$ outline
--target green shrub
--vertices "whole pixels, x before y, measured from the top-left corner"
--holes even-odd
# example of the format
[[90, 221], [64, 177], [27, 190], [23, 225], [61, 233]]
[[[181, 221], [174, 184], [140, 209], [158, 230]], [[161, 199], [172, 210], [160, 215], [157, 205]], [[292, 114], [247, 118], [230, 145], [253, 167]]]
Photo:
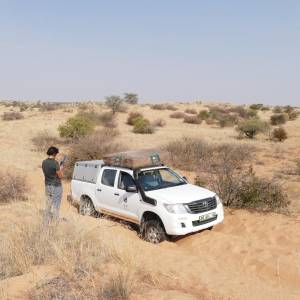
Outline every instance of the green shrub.
[[229, 115], [222, 115], [218, 116], [217, 120], [219, 124], [219, 125], [221, 128], [233, 126], [237, 124], [238, 120], [236, 116], [235, 115], [231, 115], [227, 114]]
[[181, 119], [182, 119], [187, 115], [185, 113], [181, 112], [177, 111], [179, 112], [175, 112], [171, 114], [170, 113], [170, 118]]
[[210, 117], [210, 113], [206, 110], [201, 110], [198, 115], [202, 120], [205, 120], [209, 118]]
[[60, 136], [64, 138], [77, 139], [90, 133], [92, 133], [95, 127], [95, 123], [94, 123], [88, 119], [87, 119], [80, 117], [70, 117], [66, 122], [66, 123], [59, 126], [58, 129]]
[[251, 109], [256, 110], [261, 110], [263, 108], [263, 104], [252, 104], [248, 107]]
[[287, 133], [286, 130], [282, 127], [278, 127], [280, 128], [275, 128], [272, 132], [272, 139], [275, 140], [280, 141], [280, 142], [286, 139], [287, 139], [288, 135], [287, 137]]
[[135, 122], [136, 119], [142, 117], [143, 119], [143, 117], [142, 113], [138, 112], [130, 112], [130, 113], [127, 119], [127, 123], [128, 125], [132, 125], [133, 126]]
[[271, 108], [267, 106], [263, 106], [261, 109], [261, 111], [269, 111], [270, 109]]
[[154, 129], [153, 125], [151, 125], [149, 120], [141, 117], [139, 117], [135, 119], [135, 121], [133, 131], [135, 133], [146, 134], [150, 134], [154, 133], [155, 129]]
[[259, 133], [264, 133], [268, 131], [269, 127], [268, 123], [265, 122], [259, 119], [255, 119], [257, 118], [253, 119], [252, 119], [241, 121], [238, 125], [237, 129], [240, 133], [241, 134], [249, 138], [253, 138]]
[[4, 114], [2, 116], [2, 120], [4, 121], [8, 121], [17, 120], [24, 119], [24, 117], [22, 113], [18, 112], [4, 112]]
[[280, 185], [273, 181], [264, 178], [260, 178], [254, 175], [254, 173], [249, 173], [244, 175], [237, 179], [238, 181], [236, 185], [237, 186], [233, 201], [229, 204], [232, 206], [242, 208], [249, 208], [264, 211], [273, 211], [278, 209], [287, 207], [289, 203], [286, 196], [283, 191]]
[[195, 109], [187, 109], [186, 108], [185, 113], [191, 114], [195, 114], [193, 115], [197, 114], [197, 110]]
[[200, 116], [194, 116], [196, 115], [190, 116], [186, 115], [184, 118], [184, 123], [195, 124], [200, 124], [202, 123], [202, 119], [200, 118], [198, 117]]
[[275, 114], [270, 117], [270, 121], [272, 125], [280, 125], [285, 123], [287, 119], [287, 115], [282, 113], [278, 113], [280, 114]]
[[116, 128], [117, 126], [117, 124], [115, 119], [115, 115], [111, 112], [105, 112], [100, 114], [99, 115], [99, 123], [103, 126], [109, 128]]

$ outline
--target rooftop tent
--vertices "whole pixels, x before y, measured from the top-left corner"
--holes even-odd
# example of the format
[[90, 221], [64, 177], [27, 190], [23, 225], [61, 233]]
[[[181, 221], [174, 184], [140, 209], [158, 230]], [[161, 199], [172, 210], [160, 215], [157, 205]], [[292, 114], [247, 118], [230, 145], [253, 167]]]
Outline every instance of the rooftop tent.
[[141, 168], [145, 167], [158, 166], [162, 165], [161, 156], [158, 150], [152, 149], [145, 149], [143, 150], [126, 151], [124, 152], [114, 153], [106, 155], [103, 158], [104, 163], [107, 165], [123, 167], [133, 169]]

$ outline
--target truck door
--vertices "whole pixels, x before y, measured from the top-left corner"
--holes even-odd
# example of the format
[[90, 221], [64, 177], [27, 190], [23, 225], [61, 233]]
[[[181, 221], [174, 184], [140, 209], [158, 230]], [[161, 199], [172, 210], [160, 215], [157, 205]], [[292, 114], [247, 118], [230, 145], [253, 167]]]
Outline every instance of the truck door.
[[129, 221], [133, 222], [138, 223], [138, 208], [140, 204], [140, 197], [139, 193], [135, 192], [135, 193], [128, 192], [126, 191], [126, 187], [131, 186], [135, 186], [135, 182], [132, 176], [128, 173], [124, 171], [120, 171], [118, 175], [117, 188], [119, 195], [119, 200], [118, 202], [122, 211], [122, 213], [126, 218]]
[[100, 213], [101, 212], [113, 215], [120, 214], [121, 212], [121, 206], [119, 202], [119, 191], [116, 187], [117, 173], [118, 173], [117, 169], [112, 168], [108, 167], [104, 167], [100, 175], [96, 184], [96, 197], [97, 205], [100, 209]]

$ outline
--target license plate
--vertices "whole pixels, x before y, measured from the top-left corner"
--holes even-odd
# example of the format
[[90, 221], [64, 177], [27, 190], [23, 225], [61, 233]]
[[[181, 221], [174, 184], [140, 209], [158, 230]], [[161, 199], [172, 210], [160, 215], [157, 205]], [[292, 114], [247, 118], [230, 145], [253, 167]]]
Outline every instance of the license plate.
[[210, 213], [200, 216], [199, 219], [200, 223], [202, 221], [208, 220], [213, 218], [217, 215], [214, 211], [214, 213]]

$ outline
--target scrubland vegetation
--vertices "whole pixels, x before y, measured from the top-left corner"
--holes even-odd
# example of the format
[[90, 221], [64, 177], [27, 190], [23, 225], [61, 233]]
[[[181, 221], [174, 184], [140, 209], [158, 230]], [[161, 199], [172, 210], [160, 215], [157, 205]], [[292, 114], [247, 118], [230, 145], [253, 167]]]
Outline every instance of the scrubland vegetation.
[[[134, 94], [125, 94], [123, 98], [119, 97], [100, 102], [79, 103], [70, 105], [66, 104], [8, 102], [2, 103], [2, 120], [4, 126], [14, 126], [22, 122], [28, 126], [30, 120], [42, 116], [48, 120], [45, 124], [39, 120], [40, 125], [30, 130], [31, 153], [39, 162], [49, 145], [57, 145], [70, 156], [65, 166], [65, 173], [67, 180], [71, 178], [74, 163], [79, 160], [101, 159], [104, 154], [131, 149], [136, 146], [135, 142], [140, 140], [139, 147], [149, 148], [155, 146], [168, 154], [166, 163], [177, 170], [182, 176], [186, 173], [190, 182], [211, 189], [219, 194], [229, 212], [239, 216], [239, 211], [264, 212], [264, 216], [273, 215], [265, 212], [290, 213], [291, 198], [294, 206], [299, 192], [298, 184], [300, 173], [300, 158], [297, 154], [297, 133], [292, 124], [298, 124], [299, 109], [288, 106], [272, 108], [257, 104], [242, 106], [202, 104], [181, 105], [159, 104], [148, 106], [137, 105], [138, 96]], [[3, 207], [9, 207], [11, 215], [15, 214], [15, 204], [28, 205], [28, 209], [22, 207], [22, 213], [0, 233], [0, 281], [29, 273], [35, 268], [50, 266], [54, 276], [37, 282], [28, 292], [29, 299], [130, 299], [133, 294], [150, 288], [180, 290], [186, 291], [183, 287], [179, 287], [172, 269], [167, 269], [167, 265], [173, 265], [171, 260], [161, 267], [143, 256], [149, 249], [138, 249], [138, 244], [115, 240], [123, 235], [110, 233], [111, 228], [98, 228], [97, 222], [85, 228], [81, 225], [86, 222], [85, 217], [69, 218], [55, 227], [46, 229], [42, 226], [41, 211], [33, 209], [37, 205], [31, 198], [32, 185], [36, 178], [29, 181], [24, 171], [13, 172], [7, 165], [9, 171], [3, 170], [1, 174], [0, 203]], [[203, 288], [199, 283], [195, 293], [198, 298], [207, 299], [202, 294]], [[55, 127], [45, 130], [58, 114]], [[150, 257], [160, 256], [161, 252], [151, 252]], [[90, 228], [97, 228], [96, 235], [91, 235]], [[194, 236], [187, 238], [194, 248]], [[216, 236], [227, 228], [216, 230]], [[189, 279], [182, 279], [186, 288]], [[34, 216], [24, 217], [30, 211]], [[289, 145], [291, 139], [294, 144]], [[140, 241], [142, 247], [146, 246]]]

